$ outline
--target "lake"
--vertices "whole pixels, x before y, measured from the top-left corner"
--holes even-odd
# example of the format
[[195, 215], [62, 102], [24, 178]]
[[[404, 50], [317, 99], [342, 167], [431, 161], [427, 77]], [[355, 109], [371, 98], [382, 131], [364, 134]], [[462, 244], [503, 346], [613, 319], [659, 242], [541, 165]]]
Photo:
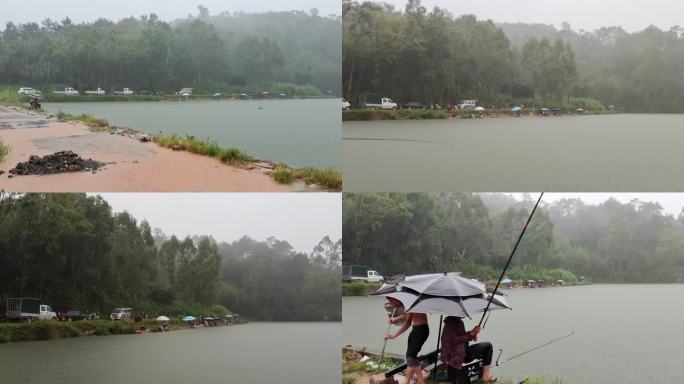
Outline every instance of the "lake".
[[[675, 383], [684, 382], [684, 370], [682, 366], [684, 308], [679, 304], [684, 293], [684, 285], [594, 285], [579, 287], [505, 290], [513, 310], [500, 310], [492, 313], [480, 337], [480, 341], [491, 341], [494, 346], [494, 361], [497, 356], [499, 347], [503, 349], [502, 360], [575, 331], [574, 336], [521, 356], [493, 369], [493, 375], [519, 381], [526, 377], [562, 378], [566, 384], [627, 383], [662, 382]], [[381, 351], [388, 318], [383, 308], [383, 297], [344, 297], [343, 302], [343, 344], [366, 346], [371, 350]], [[435, 350], [439, 316], [430, 314], [430, 337], [421, 351]], [[399, 338], [387, 342], [387, 351], [404, 355], [407, 340], [406, 333]], [[480, 319], [473, 316], [473, 320], [465, 319], [466, 329], [471, 329]]]
[[315, 384], [340, 382], [340, 323], [250, 323], [241, 325], [138, 335], [94, 336], [46, 341], [0, 344], [0, 383], [52, 383], [102, 383], [109, 384], [134, 383], [165, 384], [212, 383], [258, 383]]
[[[174, 133], [214, 139], [223, 147], [236, 147], [257, 158], [282, 162], [292, 166], [301, 167], [307, 166], [340, 169], [340, 148], [341, 128], [339, 99], [309, 99], [305, 100], [273, 100], [255, 101], [230, 100], [220, 101], [211, 100], [172, 102], [86, 102], [44, 103], [44, 109], [53, 115], [61, 111], [71, 114], [85, 113], [106, 119], [113, 125], [128, 127], [148, 133], [169, 135]], [[261, 103], [263, 109], [257, 109]]]
[[684, 189], [684, 145], [684, 115], [622, 114], [618, 115], [505, 118], [405, 121], [344, 122], [342, 156], [345, 191], [417, 192], [422, 191], [520, 191], [593, 192], [675, 191]]

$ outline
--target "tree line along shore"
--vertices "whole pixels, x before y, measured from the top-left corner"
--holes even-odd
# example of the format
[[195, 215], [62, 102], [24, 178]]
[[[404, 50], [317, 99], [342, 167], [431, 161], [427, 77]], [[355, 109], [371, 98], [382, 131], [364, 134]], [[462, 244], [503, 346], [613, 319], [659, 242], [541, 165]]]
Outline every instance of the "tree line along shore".
[[[510, 106], [535, 104], [549, 108], [572, 105], [572, 100], [585, 100], [633, 113], [684, 113], [684, 80], [680, 77], [684, 38], [679, 25], [665, 31], [651, 25], [642, 31], [628, 32], [619, 27], [606, 27], [591, 31], [576, 31], [566, 22], [560, 30], [553, 26], [537, 24], [497, 24], [490, 20], [479, 20], [473, 15], [456, 16], [438, 6], [430, 10], [418, 0], [411, 0], [402, 8], [380, 2], [343, 0], [343, 94], [353, 104], [363, 92], [378, 93], [402, 103], [415, 101], [427, 105], [448, 105], [477, 98], [483, 106]], [[555, 105], [541, 105], [543, 100], [553, 100]]]
[[[367, 266], [383, 275], [428, 273], [442, 271], [460, 271], [466, 276], [484, 281], [497, 280], [532, 205], [530, 200], [521, 201], [505, 194], [441, 193], [356, 193], [343, 195], [343, 221], [345, 264]], [[508, 277], [514, 281], [533, 279], [550, 281], [563, 280], [569, 284], [583, 281], [595, 283], [681, 283], [684, 279], [684, 269], [681, 256], [684, 252], [684, 222], [681, 217], [667, 213], [656, 203], [635, 200], [625, 204], [612, 198], [593, 206], [578, 199], [563, 199], [552, 203], [546, 202], [540, 206], [526, 233], [525, 242], [521, 244], [508, 272]]]
[[18, 84], [49, 89], [54, 85], [61, 84], [82, 91], [101, 88], [107, 91], [128, 88], [142, 94], [173, 93], [187, 87], [201, 94], [211, 94], [218, 91], [233, 93], [267, 92], [307, 97], [340, 94], [339, 76], [341, 63], [340, 39], [340, 17], [319, 15], [317, 10], [261, 13], [214, 13], [200, 5], [195, 14], [182, 19], [163, 21], [154, 13], [137, 17], [130, 17], [115, 21], [102, 18], [92, 22], [75, 23], [69, 17], [59, 21], [49, 19], [19, 24], [8, 22], [0, 32], [0, 51], [5, 52], [8, 59], [0, 62], [0, 76], [5, 84]]
[[[341, 242], [325, 237], [308, 253], [297, 251], [286, 241], [272, 238], [259, 242], [246, 236], [232, 242], [220, 242], [208, 236], [193, 236], [180, 239], [154, 228], [145, 220], [139, 221], [126, 212], [114, 212], [102, 197], [82, 194], [0, 194], [0, 297], [35, 297], [55, 309], [65, 308], [108, 315], [113, 308], [124, 306], [132, 307], [136, 313], [175, 316], [235, 313], [253, 321], [341, 321], [340, 279]], [[57, 322], [39, 323], [49, 327], [63, 327]], [[5, 314], [5, 299], [0, 304], [0, 314]], [[78, 321], [67, 327], [82, 327]], [[26, 332], [34, 332], [31, 324]]]

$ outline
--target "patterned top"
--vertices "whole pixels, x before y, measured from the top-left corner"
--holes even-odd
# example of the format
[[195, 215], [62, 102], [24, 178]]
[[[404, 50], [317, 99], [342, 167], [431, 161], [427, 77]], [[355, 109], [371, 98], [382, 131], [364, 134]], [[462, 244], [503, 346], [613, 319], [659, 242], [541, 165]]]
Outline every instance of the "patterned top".
[[465, 327], [463, 322], [459, 317], [449, 316], [444, 321], [445, 324], [441, 338], [441, 360], [454, 368], [461, 368], [465, 358], [466, 348], [467, 342], [473, 339], [471, 333], [465, 331]]

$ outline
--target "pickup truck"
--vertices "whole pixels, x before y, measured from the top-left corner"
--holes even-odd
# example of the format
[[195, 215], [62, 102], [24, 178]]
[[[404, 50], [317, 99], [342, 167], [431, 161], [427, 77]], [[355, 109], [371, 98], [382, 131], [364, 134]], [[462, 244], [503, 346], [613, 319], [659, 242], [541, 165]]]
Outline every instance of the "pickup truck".
[[98, 87], [97, 90], [93, 91], [86, 91], [85, 94], [92, 95], [105, 95], [106, 92], [101, 88]]
[[359, 106], [362, 108], [387, 109], [397, 109], [398, 105], [391, 99], [379, 94], [360, 94], [359, 97]]
[[368, 267], [359, 265], [352, 265], [348, 266], [343, 266], [343, 280], [347, 281], [360, 280], [364, 280], [371, 283], [376, 282], [381, 282], [385, 279], [377, 271], [371, 270]]
[[134, 91], [129, 88], [123, 88], [123, 90], [121, 91], [114, 91], [113, 94], [118, 95], [133, 95], [134, 93]]
[[78, 91], [71, 87], [66, 87], [62, 90], [55, 90], [52, 92], [56, 94], [73, 95], [78, 95], [79, 93]]
[[26, 321], [30, 322], [34, 320], [41, 320], [46, 319], [51, 320], [58, 319], [56, 314], [49, 305], [42, 304], [40, 299], [23, 297], [21, 298], [7, 298], [6, 315], [6, 319], [14, 321]]

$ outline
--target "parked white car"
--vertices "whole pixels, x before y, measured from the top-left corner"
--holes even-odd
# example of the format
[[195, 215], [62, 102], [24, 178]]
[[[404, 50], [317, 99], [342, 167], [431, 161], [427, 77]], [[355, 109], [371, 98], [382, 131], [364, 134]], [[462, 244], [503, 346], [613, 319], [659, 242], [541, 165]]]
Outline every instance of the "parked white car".
[[463, 100], [461, 104], [458, 105], [459, 109], [466, 109], [470, 110], [471, 109], [475, 109], [477, 106], [477, 100]]
[[131, 312], [132, 308], [115, 308], [110, 315], [110, 318], [112, 321], [117, 320], [130, 319], [131, 315]]
[[105, 95], [106, 92], [101, 88], [98, 87], [97, 90], [93, 91], [87, 91], [84, 93], [91, 95]]
[[53, 93], [57, 94], [74, 95], [78, 95], [79, 93], [78, 91], [71, 87], [65, 87], [63, 90], [59, 89], [58, 90], [54, 90]]
[[118, 95], [133, 95], [134, 93], [134, 91], [129, 88], [123, 88], [123, 90], [121, 91], [114, 91], [113, 94]]
[[349, 110], [351, 106], [351, 104], [344, 98], [342, 98], [342, 110]]
[[18, 94], [29, 95], [40, 94], [40, 91], [38, 91], [32, 88], [27, 87], [23, 87], [18, 90]]

